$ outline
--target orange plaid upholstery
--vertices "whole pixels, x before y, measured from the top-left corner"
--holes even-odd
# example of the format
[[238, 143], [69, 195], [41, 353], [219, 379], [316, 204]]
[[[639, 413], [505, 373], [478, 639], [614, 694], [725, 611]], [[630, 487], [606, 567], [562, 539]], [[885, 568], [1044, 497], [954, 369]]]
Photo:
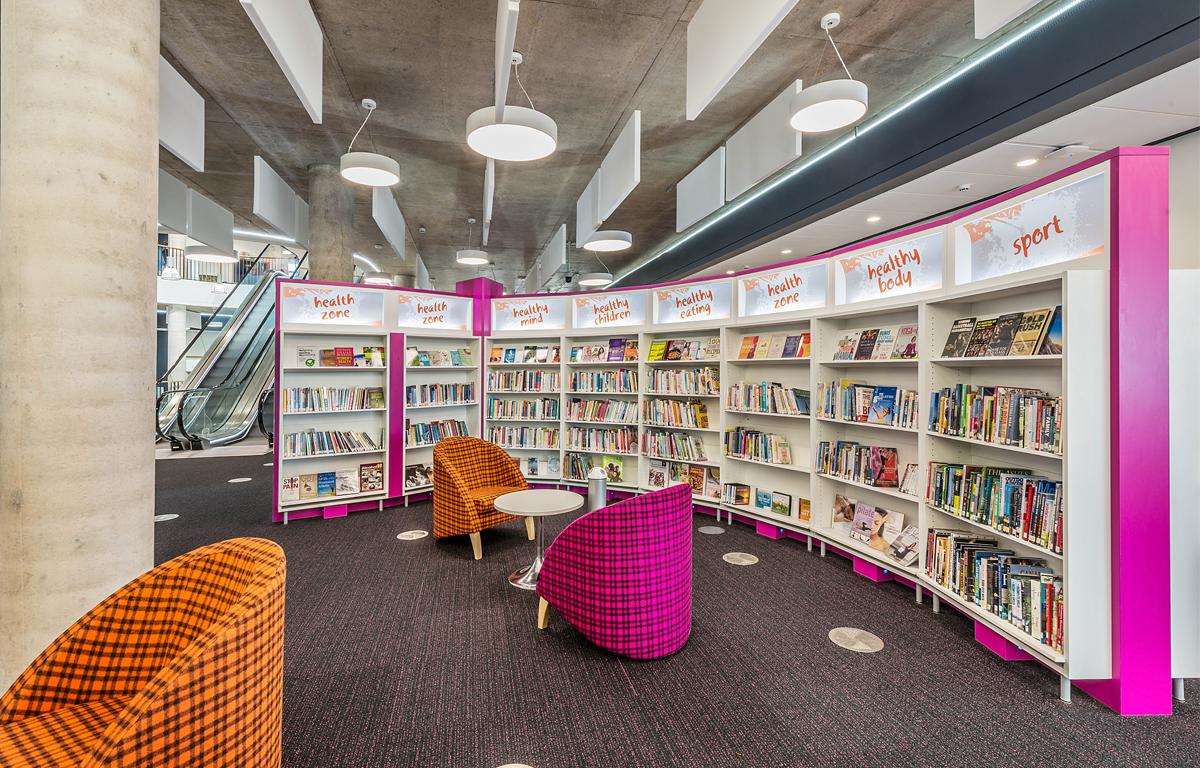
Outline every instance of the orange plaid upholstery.
[[501, 494], [528, 489], [527, 482], [510, 456], [492, 443], [474, 437], [451, 437], [439, 441], [434, 448], [433, 496], [434, 504], [434, 536], [438, 538], [475, 533], [520, 517], [497, 512], [493, 502]]
[[282, 677], [285, 559], [277, 543], [244, 537], [204, 547], [159, 566], [117, 591], [69, 628], [27, 668], [0, 700], [0, 766], [222, 766], [252, 768], [281, 765]]

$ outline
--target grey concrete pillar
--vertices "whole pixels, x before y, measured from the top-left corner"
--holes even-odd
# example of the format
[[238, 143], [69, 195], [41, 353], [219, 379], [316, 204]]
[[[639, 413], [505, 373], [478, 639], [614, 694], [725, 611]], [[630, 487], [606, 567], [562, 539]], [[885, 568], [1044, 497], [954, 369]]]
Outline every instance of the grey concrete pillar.
[[354, 194], [353, 185], [341, 177], [339, 167], [328, 163], [309, 165], [309, 252], [308, 259], [309, 279], [315, 281], [353, 283], [354, 223]]
[[[167, 351], [168, 365], [173, 366], [183, 353], [187, 345], [188, 337], [187, 309], [185, 305], [177, 304], [168, 305], [166, 314], [167, 332]], [[172, 380], [179, 381], [186, 379], [186, 366], [178, 366], [172, 370]]]
[[[153, 566], [154, 512], [154, 425], [159, 13], [159, 0], [4, 0], [0, 28], [0, 392], [0, 690], [6, 689], [24, 668], [69, 625], [118, 588]], [[56, 237], [65, 226], [81, 247], [61, 248]]]

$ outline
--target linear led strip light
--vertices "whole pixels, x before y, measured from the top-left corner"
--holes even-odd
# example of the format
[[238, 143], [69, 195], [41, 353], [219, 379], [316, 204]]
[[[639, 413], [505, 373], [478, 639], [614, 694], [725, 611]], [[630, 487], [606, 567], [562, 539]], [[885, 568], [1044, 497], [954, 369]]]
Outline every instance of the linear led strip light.
[[674, 248], [698, 235], [786, 181], [801, 173], [815, 163], [844, 147], [860, 135], [875, 128], [914, 105], [1008, 48], [1014, 45], [1087, 0], [1071, 0], [1009, 38], [998, 42], [978, 55], [973, 59], [898, 105], [877, 116], [853, 132], [734, 204], [726, 206], [714, 217], [690, 230], [683, 236], [642, 262], [631, 267], [615, 279], [612, 285], [618, 284], [635, 271], [667, 254]]

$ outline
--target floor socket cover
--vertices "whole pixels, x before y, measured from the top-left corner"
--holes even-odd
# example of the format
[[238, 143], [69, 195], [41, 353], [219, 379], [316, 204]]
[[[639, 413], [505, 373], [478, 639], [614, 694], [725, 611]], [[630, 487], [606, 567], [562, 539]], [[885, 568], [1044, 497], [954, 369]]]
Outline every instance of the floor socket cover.
[[700, 533], [713, 535], [722, 534], [724, 533], [724, 529], [717, 526], [702, 526], [697, 529]]
[[154, 515], [154, 521], [156, 522], [167, 521], [175, 519], [180, 516], [177, 514], [163, 514], [159, 515]]
[[724, 555], [723, 560], [729, 563], [737, 565], [752, 565], [759, 562], [759, 558], [751, 554], [738, 552], [732, 552]]
[[412, 530], [398, 534], [397, 538], [401, 540], [414, 540], [423, 538], [428, 536], [428, 532], [424, 530]]
[[855, 628], [845, 627], [839, 627], [830, 631], [828, 636], [831, 641], [842, 648], [862, 653], [872, 653], [883, 649], [884, 643], [879, 637], [867, 631]]
[[234, 478], [227, 481], [230, 483], [234, 483], [249, 482], [253, 478], [246, 477], [241, 478]]

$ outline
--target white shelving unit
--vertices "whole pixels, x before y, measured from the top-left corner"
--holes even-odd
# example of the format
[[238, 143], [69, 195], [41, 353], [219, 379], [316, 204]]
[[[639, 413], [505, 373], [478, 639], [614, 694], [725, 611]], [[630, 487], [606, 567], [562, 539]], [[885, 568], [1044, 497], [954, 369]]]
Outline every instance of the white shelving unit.
[[[521, 470], [529, 483], [559, 485], [563, 456], [562, 390], [564, 386], [563, 339], [557, 334], [505, 337], [488, 337], [483, 341], [484, 369], [481, 409], [483, 417], [482, 438], [498, 444], [521, 464]], [[558, 407], [557, 417], [531, 418], [492, 418], [495, 400], [509, 407], [519, 407], [521, 403], [535, 403], [546, 399]], [[544, 446], [520, 446], [495, 440], [493, 431], [506, 428], [548, 430], [552, 439]], [[519, 389], [497, 387], [494, 378], [506, 375], [523, 374], [528, 375], [538, 373], [558, 375], [558, 384], [550, 387], [546, 382], [541, 389], [528, 389], [528, 382]], [[527, 347], [545, 348], [545, 358], [542, 362], [524, 360]], [[560, 469], [558, 473], [548, 473], [550, 458], [557, 459]], [[505, 350], [515, 350], [514, 360], [505, 363], [503, 356]], [[537, 459], [537, 475], [531, 475], [529, 469], [530, 459]], [[492, 362], [492, 352], [497, 349], [501, 350], [501, 362]], [[554, 361], [556, 347], [559, 359]]]
[[[479, 337], [463, 335], [428, 335], [404, 334], [404, 359], [396, 362], [404, 364], [404, 422], [402, 456], [404, 471], [404, 485], [403, 494], [407, 503], [408, 497], [432, 492], [432, 468], [434, 443], [413, 446], [408, 443], [408, 426], [439, 421], [465, 421], [468, 436], [480, 437], [481, 425], [480, 414], [482, 357]], [[472, 364], [423, 366], [411, 359], [411, 349], [427, 353], [436, 351], [469, 350]], [[425, 387], [460, 386], [473, 386], [474, 397], [464, 402], [437, 402], [432, 391], [421, 389]], [[431, 481], [423, 484], [417, 478], [423, 475]]]
[[[596, 466], [601, 466], [604, 456], [620, 456], [622, 469], [620, 482], [610, 481], [607, 485], [609, 491], [637, 493], [640, 468], [643, 462], [639, 457], [640, 431], [639, 362], [646, 352], [641, 346], [640, 334], [635, 331], [615, 329], [605, 332], [592, 334], [584, 333], [563, 337], [564, 372], [563, 383], [563, 436], [564, 442], [563, 467], [564, 485], [583, 488], [587, 486], [586, 478], [572, 478], [568, 472], [572, 455], [584, 457]], [[599, 450], [592, 446], [573, 445], [569, 436], [572, 429], [623, 431], [633, 436], [629, 450], [624, 452]], [[595, 421], [570, 417], [569, 412], [573, 401], [585, 408], [589, 402], [627, 402], [635, 415], [633, 422]], [[638, 357], [631, 360], [611, 360], [571, 361], [572, 350], [587, 347], [610, 347], [610, 341], [621, 338], [623, 345], [638, 344]], [[578, 380], [623, 371], [631, 373], [632, 384], [628, 391], [606, 390], [589, 391], [597, 388]]]

